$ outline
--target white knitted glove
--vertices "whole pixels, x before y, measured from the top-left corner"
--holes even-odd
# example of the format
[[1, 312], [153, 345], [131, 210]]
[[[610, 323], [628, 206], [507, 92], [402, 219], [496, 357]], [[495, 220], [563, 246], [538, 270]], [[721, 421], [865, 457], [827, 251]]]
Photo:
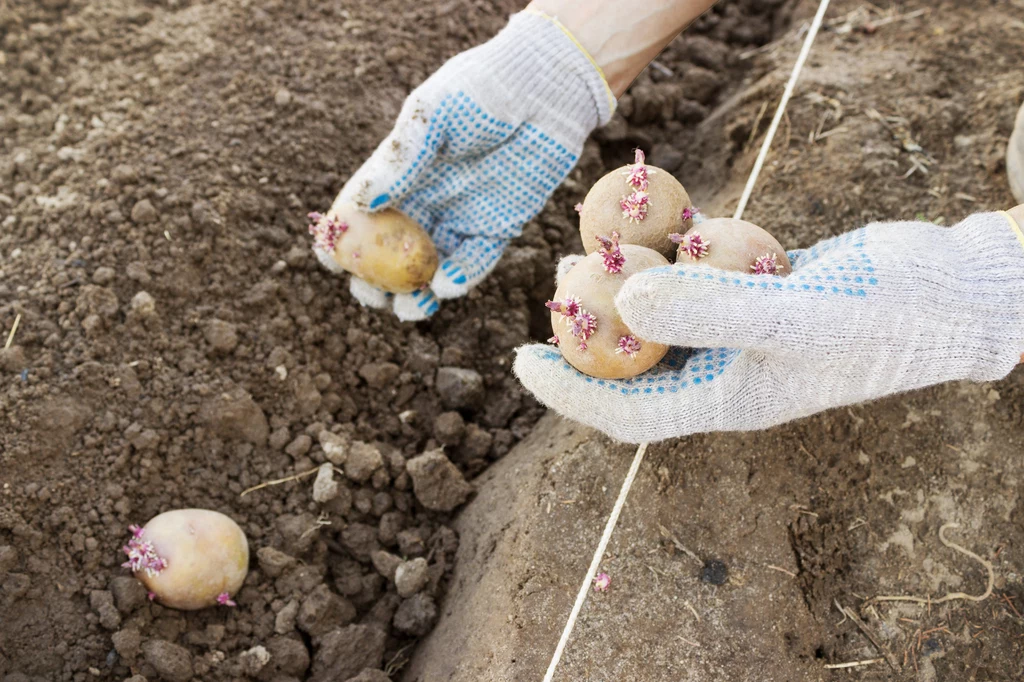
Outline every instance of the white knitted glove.
[[1024, 349], [1024, 236], [1007, 213], [976, 214], [951, 229], [918, 222], [874, 224], [789, 254], [795, 270], [787, 278], [733, 273], [690, 264], [666, 266], [637, 274], [628, 280], [615, 301], [625, 323], [642, 338], [675, 346], [657, 368], [628, 381], [599, 380], [580, 374], [565, 362], [556, 348], [537, 344], [520, 348], [513, 367], [519, 379], [541, 401], [561, 414], [627, 442], [655, 441], [700, 432], [762, 429], [817, 412], [951, 380], [995, 380], [1004, 377], [1018, 362]]
[[1007, 152], [1007, 168], [1011, 190], [1018, 203], [1024, 205], [1024, 105], [1022, 105], [1017, 116], [1014, 130], [1011, 137]]
[[[368, 211], [396, 207], [420, 223], [432, 236], [442, 259], [429, 290], [393, 297], [353, 277], [350, 290], [362, 304], [382, 308], [390, 302], [399, 319], [421, 320], [437, 310], [437, 300], [463, 296], [495, 267], [509, 240], [520, 234], [522, 225], [534, 217], [574, 166], [592, 129], [609, 121], [616, 102], [599, 68], [557, 20], [533, 12], [520, 12], [491, 41], [453, 57], [409, 96], [391, 133], [341, 190], [338, 200], [353, 201]], [[321, 263], [333, 271], [340, 270], [327, 255], [314, 246]]]

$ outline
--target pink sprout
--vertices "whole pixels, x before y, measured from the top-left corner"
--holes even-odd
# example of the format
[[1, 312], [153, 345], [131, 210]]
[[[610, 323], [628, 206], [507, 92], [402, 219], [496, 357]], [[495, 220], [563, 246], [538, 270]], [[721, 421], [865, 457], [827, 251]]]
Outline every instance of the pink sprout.
[[151, 542], [142, 539], [146, 529], [133, 525], [129, 527], [132, 535], [128, 543], [122, 549], [129, 559], [121, 565], [135, 572], [144, 571], [150, 576], [157, 575], [168, 566], [167, 560], [159, 556]]
[[765, 274], [774, 275], [778, 274], [777, 254], [769, 253], [757, 258], [754, 264], [751, 268], [755, 274]]
[[313, 223], [309, 225], [309, 233], [314, 236], [315, 244], [321, 248], [330, 252], [333, 252], [339, 238], [347, 231], [349, 227], [347, 223], [343, 221], [339, 221], [316, 212], [312, 212], [307, 215]]
[[623, 353], [628, 354], [634, 360], [641, 349], [641, 342], [633, 335], [619, 337], [616, 353]]
[[583, 203], [578, 203], [574, 206], [574, 210], [579, 214], [583, 213]]
[[[579, 349], [584, 352], [587, 348], [587, 340], [596, 332], [597, 326], [596, 317], [581, 307], [578, 298], [570, 296], [564, 302], [549, 301], [545, 304], [547, 308], [562, 315], [564, 321], [568, 325], [573, 336], [580, 340]], [[558, 344], [557, 335], [551, 338], [548, 342]]]
[[700, 213], [700, 209], [696, 207], [688, 207], [683, 210], [682, 214], [682, 218], [684, 221], [693, 219], [696, 215]]
[[609, 273], [614, 274], [620, 273], [625, 262], [625, 258], [619, 246], [619, 233], [613, 231], [610, 239], [602, 236], [594, 236], [601, 246], [598, 252], [602, 257], [605, 270]]
[[222, 592], [217, 596], [216, 600], [218, 604], [224, 606], [233, 607], [237, 606], [236, 602], [232, 600], [231, 595], [227, 592]]
[[645, 162], [645, 157], [644, 152], [640, 149], [635, 149], [635, 163], [631, 165], [627, 175], [627, 183], [635, 189], [645, 192], [649, 186], [648, 174], [649, 172]]
[[675, 243], [680, 244], [680, 250], [687, 254], [691, 260], [699, 260], [707, 255], [710, 245], [710, 241], [703, 239], [699, 233], [694, 233], [690, 235], [685, 235], [674, 233], [669, 235], [669, 239]]
[[622, 211], [623, 217], [628, 219], [630, 223], [643, 221], [647, 215], [650, 201], [649, 196], [645, 191], [638, 189], [628, 196], [624, 196], [620, 203], [620, 207]]
[[558, 346], [560, 342], [558, 336], [554, 335], [548, 339], [548, 343], [550, 343], [556, 346]]
[[155, 592], [149, 591], [147, 593], [147, 599], [150, 601], [155, 601], [157, 596]]
[[593, 580], [594, 584], [594, 590], [597, 592], [605, 592], [610, 588], [611, 580], [610, 576], [606, 573], [602, 572], [602, 573], [597, 574]]

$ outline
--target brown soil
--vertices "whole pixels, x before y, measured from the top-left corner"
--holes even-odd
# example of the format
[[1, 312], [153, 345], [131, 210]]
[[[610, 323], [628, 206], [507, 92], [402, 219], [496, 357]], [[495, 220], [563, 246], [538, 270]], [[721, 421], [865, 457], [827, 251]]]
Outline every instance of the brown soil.
[[[405, 460], [441, 445], [468, 477], [477, 474], [529, 433], [543, 411], [508, 374], [511, 350], [543, 328], [556, 258], [580, 248], [572, 207], [595, 179], [643, 145], [656, 162], [678, 169], [685, 159], [673, 144], [702, 119], [749, 67], [737, 54], [764, 44], [787, 19], [782, 0], [734, 0], [707, 15], [660, 59], [672, 75], [652, 71], [635, 86], [615, 122], [589, 143], [579, 168], [479, 290], [416, 326], [356, 306], [343, 282], [320, 269], [310, 254], [303, 213], [324, 206], [385, 133], [407, 94], [448, 57], [493, 35], [520, 2], [358, 0], [346, 3], [268, 0], [222, 3], [182, 0], [7, 0], [0, 13], [0, 334], [21, 319], [13, 344], [0, 357], [0, 679], [14, 681], [149, 678], [347, 679], [366, 667], [396, 672], [431, 624], [458, 542], [439, 501], [413, 490]], [[241, 523], [252, 545], [253, 567], [235, 607], [180, 614], [146, 602], [119, 564], [128, 525], [169, 509], [193, 506], [222, 510]], [[239, 496], [249, 486], [311, 470], [327, 458], [321, 443], [336, 440], [359, 452], [370, 468], [346, 465], [333, 501], [314, 503], [312, 477]], [[421, 593], [402, 600], [391, 579], [397, 557], [427, 557], [430, 581]], [[261, 669], [260, 646], [272, 656]]]

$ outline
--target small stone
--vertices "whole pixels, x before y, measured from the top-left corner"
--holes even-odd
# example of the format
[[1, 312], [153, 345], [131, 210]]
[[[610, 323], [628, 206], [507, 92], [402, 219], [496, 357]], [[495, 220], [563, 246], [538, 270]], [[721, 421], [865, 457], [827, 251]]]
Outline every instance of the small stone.
[[361, 441], [355, 441], [350, 448], [344, 464], [345, 475], [356, 483], [363, 483], [370, 479], [374, 472], [384, 464], [383, 457], [377, 447]]
[[314, 638], [326, 633], [336, 627], [346, 625], [354, 620], [357, 614], [354, 606], [346, 599], [331, 591], [327, 585], [321, 584], [304, 600], [299, 610], [296, 622], [299, 628]]
[[378, 573], [389, 581], [394, 582], [397, 569], [403, 562], [401, 558], [389, 552], [380, 550], [371, 553], [371, 560]]
[[296, 459], [305, 455], [309, 452], [312, 446], [312, 438], [304, 433], [295, 438], [292, 442], [287, 445], [285, 449], [286, 454]]
[[214, 350], [220, 352], [229, 353], [237, 347], [239, 342], [238, 334], [234, 324], [218, 319], [213, 319], [204, 326], [203, 333], [205, 338]]
[[443, 444], [449, 446], [456, 446], [461, 442], [466, 426], [462, 417], [458, 412], [452, 411], [441, 413], [435, 420], [434, 425], [434, 436]]
[[419, 557], [405, 562], [398, 566], [394, 576], [394, 580], [399, 596], [406, 598], [411, 597], [422, 590], [429, 582], [428, 565], [426, 558]]
[[244, 674], [250, 677], [254, 677], [271, 661], [271, 655], [263, 645], [256, 645], [239, 655], [239, 663]]
[[276, 614], [275, 621], [275, 633], [283, 635], [288, 634], [295, 630], [298, 612], [300, 607], [299, 602], [295, 600], [292, 600], [287, 604]]
[[393, 625], [398, 632], [405, 635], [417, 637], [426, 635], [432, 628], [437, 617], [437, 608], [432, 598], [425, 594], [419, 593], [404, 601], [399, 607], [394, 616]]
[[148, 602], [148, 594], [146, 588], [137, 580], [133, 577], [127, 576], [117, 576], [111, 581], [110, 588], [116, 608], [123, 614], [128, 614], [144, 605]]
[[119, 164], [112, 169], [111, 176], [114, 182], [122, 185], [132, 183], [136, 181], [138, 177], [138, 172], [133, 166], [126, 164]]
[[332, 500], [338, 496], [339, 492], [339, 484], [333, 478], [333, 465], [328, 462], [321, 465], [313, 485], [313, 491], [312, 496], [315, 502], [323, 504]]
[[151, 223], [157, 220], [158, 214], [155, 208], [148, 199], [143, 199], [135, 204], [131, 211], [131, 218], [134, 223], [141, 225]]
[[116, 651], [122, 658], [130, 660], [135, 658], [140, 650], [141, 642], [141, 634], [136, 628], [127, 628], [116, 632], [112, 636], [112, 642]]
[[407, 461], [407, 470], [412, 479], [414, 492], [417, 499], [427, 509], [435, 511], [451, 511], [463, 503], [473, 490], [472, 486], [464, 480], [462, 473], [449, 460], [441, 450], [434, 450]]
[[435, 385], [444, 405], [451, 409], [457, 409], [478, 406], [484, 397], [484, 384], [482, 376], [474, 370], [454, 367], [442, 367], [437, 370]]
[[154, 298], [147, 291], [139, 291], [132, 299], [130, 303], [130, 308], [131, 312], [140, 317], [147, 318], [156, 315], [156, 303]]
[[193, 678], [193, 669], [191, 655], [186, 649], [167, 641], [156, 639], [148, 641], [141, 647], [146, 660], [156, 671], [161, 678], [170, 682], [186, 682]]
[[258, 562], [262, 570], [268, 577], [275, 578], [281, 575], [284, 571], [297, 563], [297, 560], [293, 557], [272, 547], [262, 547], [257, 552], [257, 556]]
[[276, 105], [282, 107], [287, 106], [292, 100], [292, 94], [287, 88], [282, 87], [275, 92], [274, 99]]
[[99, 267], [93, 272], [92, 280], [96, 285], [105, 286], [114, 281], [116, 273], [113, 268], [107, 267]]
[[339, 680], [347, 680], [367, 668], [376, 669], [382, 666], [387, 636], [383, 630], [367, 625], [350, 625], [343, 628], [338, 628], [324, 635], [314, 657], [312, 682], [335, 682]]
[[725, 563], [717, 559], [712, 559], [705, 562], [700, 579], [704, 582], [719, 586], [724, 584], [728, 578], [728, 568]]
[[325, 430], [319, 433], [318, 440], [328, 461], [336, 466], [342, 466], [347, 458], [348, 451], [347, 442], [343, 437]]

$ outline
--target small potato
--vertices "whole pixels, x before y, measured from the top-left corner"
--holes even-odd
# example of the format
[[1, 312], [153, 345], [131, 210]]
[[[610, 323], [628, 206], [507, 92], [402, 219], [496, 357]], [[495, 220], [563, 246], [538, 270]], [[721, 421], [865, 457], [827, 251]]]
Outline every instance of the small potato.
[[760, 274], [786, 276], [793, 270], [783, 246], [765, 230], [749, 222], [728, 218], [716, 218], [707, 220], [693, 227], [683, 235], [675, 234], [670, 237], [679, 244], [676, 263], [697, 263], [724, 270]]
[[335, 205], [326, 216], [311, 212], [310, 233], [314, 235], [316, 248], [329, 255], [338, 266], [382, 290], [397, 294], [411, 293], [428, 286], [438, 266], [438, 254], [432, 239], [420, 225], [400, 211], [388, 208], [374, 213], [362, 212], [354, 204], [341, 202]]
[[199, 509], [182, 509], [162, 513], [152, 519], [143, 527], [132, 526], [132, 537], [123, 549], [129, 560], [122, 565], [131, 569], [160, 605], [183, 610], [196, 610], [219, 604], [234, 606], [231, 598], [241, 587], [247, 575], [249, 563], [249, 549], [245, 534], [232, 519], [218, 512]]
[[554, 335], [550, 341], [558, 345], [565, 360], [582, 373], [598, 378], [623, 379], [639, 375], [657, 364], [667, 354], [668, 346], [638, 339], [621, 319], [615, 307], [614, 298], [628, 277], [643, 270], [668, 264], [668, 260], [658, 252], [643, 246], [617, 243], [617, 235], [613, 234], [612, 239], [603, 239], [598, 250], [578, 262], [563, 276], [555, 294], [555, 299], [546, 305], [552, 310], [551, 322]]
[[689, 230], [695, 211], [686, 190], [668, 171], [646, 164], [643, 151], [636, 150], [636, 162], [608, 173], [593, 186], [578, 209], [580, 213], [580, 230], [585, 251], [589, 254], [597, 249], [596, 237], [618, 232], [622, 243], [644, 246], [658, 252], [670, 259], [676, 250], [668, 235]]

